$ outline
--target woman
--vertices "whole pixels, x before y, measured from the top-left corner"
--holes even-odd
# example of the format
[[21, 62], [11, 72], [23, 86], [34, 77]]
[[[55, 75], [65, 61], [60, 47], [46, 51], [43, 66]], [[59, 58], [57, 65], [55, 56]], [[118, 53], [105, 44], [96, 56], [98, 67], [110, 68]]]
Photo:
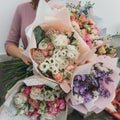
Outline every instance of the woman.
[[[5, 48], [8, 55], [19, 58], [25, 63], [28, 65], [31, 64], [31, 60], [29, 58], [22, 54], [23, 50], [18, 47], [19, 45], [19, 40], [21, 39], [25, 50], [26, 46], [27, 48], [28, 42], [27, 44], [27, 39], [25, 33], [25, 28], [32, 23], [34, 19], [36, 14], [36, 10], [38, 5], [39, 0], [33, 0], [30, 2], [24, 3], [18, 6], [15, 13], [11, 26], [9, 34], [7, 39], [5, 43]], [[47, 2], [50, 0], [46, 0]]]

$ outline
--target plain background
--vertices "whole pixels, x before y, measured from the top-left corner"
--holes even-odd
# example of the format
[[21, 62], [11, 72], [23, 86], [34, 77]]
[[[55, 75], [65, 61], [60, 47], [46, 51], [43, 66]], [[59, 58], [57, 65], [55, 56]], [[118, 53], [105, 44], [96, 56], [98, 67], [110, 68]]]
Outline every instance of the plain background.
[[[91, 1], [91, 3], [95, 3], [94, 7], [93, 11], [94, 9], [94, 15], [96, 15], [102, 18], [102, 19], [104, 23], [104, 27], [105, 25], [107, 29], [107, 33], [110, 34], [115, 34], [116, 32], [120, 32], [120, 6], [119, 8], [120, 4], [120, 0], [87, 0], [86, 1]], [[5, 54], [4, 45], [4, 43], [7, 37], [10, 27], [13, 16], [16, 8], [18, 4], [29, 1], [31, 0], [0, 0], [0, 55], [1, 55]], [[83, 4], [85, 1], [85, 0], [80, 0], [82, 1]]]

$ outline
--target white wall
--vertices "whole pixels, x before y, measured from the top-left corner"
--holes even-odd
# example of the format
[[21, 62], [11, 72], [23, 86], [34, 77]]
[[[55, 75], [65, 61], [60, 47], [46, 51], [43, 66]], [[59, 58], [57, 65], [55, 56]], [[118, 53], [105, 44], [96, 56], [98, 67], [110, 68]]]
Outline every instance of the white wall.
[[104, 23], [107, 28], [107, 33], [110, 34], [108, 33], [113, 34], [117, 33], [115, 32], [120, 32], [120, 0], [91, 0], [91, 2], [95, 3], [94, 8], [94, 14], [99, 16], [103, 19]]
[[[106, 27], [107, 27], [107, 33], [113, 34], [117, 32], [120, 32], [120, 12], [119, 14], [120, 8], [120, 0], [87, 0], [88, 1], [92, 1], [90, 2], [95, 3], [94, 8], [94, 14], [102, 18]], [[4, 45], [4, 43], [7, 37], [9, 29], [12, 19], [13, 16], [17, 5], [23, 2], [30, 1], [30, 0], [1, 0], [0, 3], [0, 55], [3, 54], [5, 54]], [[83, 3], [85, 0], [82, 0]]]
[[29, 1], [31, 0], [0, 0], [0, 55], [3, 54], [5, 54], [4, 45], [4, 43], [7, 37], [10, 27], [14, 13], [17, 6], [19, 4], [23, 2]]

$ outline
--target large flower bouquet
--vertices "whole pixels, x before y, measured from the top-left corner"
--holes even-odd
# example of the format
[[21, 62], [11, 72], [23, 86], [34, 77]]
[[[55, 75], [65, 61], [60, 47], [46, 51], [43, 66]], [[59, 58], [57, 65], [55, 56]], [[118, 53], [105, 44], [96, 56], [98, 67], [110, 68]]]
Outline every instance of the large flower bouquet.
[[[46, 7], [44, 14], [42, 12], [42, 7], [38, 8], [38, 14], [34, 22], [30, 27], [28, 36], [27, 36], [29, 41], [28, 52], [33, 63], [33, 66], [37, 74], [38, 74], [43, 78], [59, 84], [64, 91], [68, 93], [70, 90], [70, 84], [73, 72], [80, 63], [80, 60], [83, 58], [91, 51], [89, 47], [78, 33], [73, 27], [71, 24], [69, 13], [68, 9], [66, 7], [62, 7], [62, 8], [56, 10], [54, 5], [54, 8], [50, 8], [46, 3], [42, 2], [40, 2], [40, 6], [42, 6]], [[88, 56], [87, 61], [89, 58]], [[39, 22], [38, 20], [39, 17]]]
[[[5, 104], [3, 104], [2, 111], [0, 117], [3, 120], [6, 114], [8, 116], [7, 120], [17, 120], [21, 119], [26, 120], [35, 118], [36, 119], [51, 119], [66, 120], [67, 112], [67, 105], [77, 110], [82, 113], [86, 114], [92, 111], [98, 113], [103, 110], [106, 106], [110, 105], [115, 96], [115, 90], [120, 78], [119, 74], [120, 70], [117, 66], [117, 61], [115, 48], [110, 45], [106, 37], [100, 36], [100, 31], [95, 22], [90, 12], [93, 6], [89, 1], [83, 6], [81, 6], [81, 2], [76, 1], [68, 1], [66, 6], [56, 2], [51, 3], [47, 3], [43, 0], [40, 0], [37, 11], [36, 17], [34, 21], [31, 25], [26, 28], [26, 34], [28, 41], [28, 46], [24, 54], [30, 57], [31, 61], [32, 59], [33, 66], [32, 70], [34, 75], [28, 78], [28, 77], [23, 81], [18, 82], [7, 94]], [[11, 110], [7, 109], [11, 106]], [[17, 117], [13, 117], [16, 113]]]
[[[72, 90], [67, 99], [69, 105], [71, 106], [82, 113], [85, 114], [88, 112], [93, 111], [97, 113], [98, 113], [104, 109], [107, 106], [107, 104], [108, 106], [115, 96], [115, 90], [118, 84], [119, 80], [119, 68], [116, 67], [116, 62], [117, 64], [116, 58], [111, 58], [108, 56], [100, 56], [96, 58], [96, 62], [95, 60], [94, 62], [79, 66], [76, 70], [74, 74], [73, 81], [71, 85], [72, 89]], [[112, 65], [110, 64], [111, 62], [112, 64]]]
[[40, 84], [41, 85], [29, 86], [23, 85], [20, 89], [20, 90], [14, 97], [14, 104], [17, 109], [17, 111], [16, 115], [25, 114], [27, 116], [35, 118], [40, 118], [40, 116], [45, 117], [47, 114], [50, 118], [51, 115], [51, 119], [54, 119], [57, 114], [61, 112], [59, 111], [65, 111], [66, 109], [65, 95], [64, 94], [62, 90], [61, 91], [59, 87], [57, 87], [53, 89], [48, 86]]
[[[28, 77], [25, 79], [16, 83], [16, 84], [13, 88], [9, 90], [8, 94], [6, 96], [6, 100], [4, 104], [2, 105], [1, 110], [0, 119], [2, 120], [6, 119], [7, 120], [29, 120], [35, 120], [40, 119], [44, 120], [46, 119], [51, 120], [55, 120], [57, 119], [62, 120], [66, 120], [67, 108], [66, 100], [65, 99], [66, 95], [60, 87], [55, 84], [49, 85], [49, 86], [45, 84], [41, 83], [41, 81], [35, 76], [30, 76], [32, 77]], [[62, 118], [61, 116], [62, 114]]]

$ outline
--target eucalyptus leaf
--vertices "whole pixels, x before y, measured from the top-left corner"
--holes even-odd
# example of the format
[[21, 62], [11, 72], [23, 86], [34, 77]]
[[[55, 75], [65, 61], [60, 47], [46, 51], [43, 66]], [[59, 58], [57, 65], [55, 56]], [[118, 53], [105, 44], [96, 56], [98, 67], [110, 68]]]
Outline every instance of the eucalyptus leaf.
[[45, 31], [40, 28], [42, 27], [38, 26], [35, 28], [34, 28], [33, 32], [36, 40], [37, 46], [39, 44], [41, 40], [45, 37]]

